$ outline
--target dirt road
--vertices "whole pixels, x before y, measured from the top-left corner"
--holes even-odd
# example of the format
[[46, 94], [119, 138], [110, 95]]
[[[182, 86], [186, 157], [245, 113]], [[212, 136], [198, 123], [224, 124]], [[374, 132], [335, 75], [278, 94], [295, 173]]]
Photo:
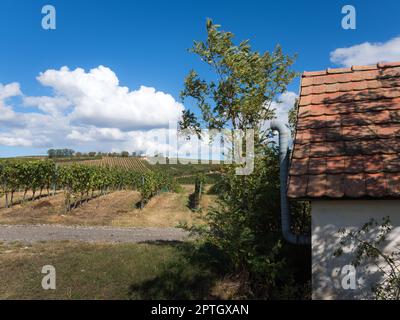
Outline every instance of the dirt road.
[[16, 241], [32, 243], [32, 242], [66, 240], [90, 242], [111, 242], [115, 243], [122, 242], [136, 243], [140, 242], [161, 241], [183, 241], [188, 239], [188, 233], [180, 229], [174, 228], [129, 228], [107, 227], [91, 227], [73, 226], [51, 225], [0, 225], [0, 241], [5, 242], [11, 242]]

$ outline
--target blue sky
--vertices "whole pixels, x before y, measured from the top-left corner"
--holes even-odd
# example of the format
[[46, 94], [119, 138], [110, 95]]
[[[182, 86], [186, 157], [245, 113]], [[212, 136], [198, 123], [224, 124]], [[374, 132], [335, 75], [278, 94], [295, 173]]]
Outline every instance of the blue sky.
[[[38, 107], [39, 102], [34, 99], [29, 103], [24, 102], [25, 97], [49, 97], [72, 100], [64, 103], [63, 116], [78, 102], [70, 97], [72, 88], [65, 89], [64, 80], [58, 73], [45, 75], [40, 83], [37, 78], [42, 71], [57, 70], [66, 65], [72, 71], [79, 67], [87, 72], [102, 65], [108, 68], [119, 78], [118, 86], [128, 87], [130, 91], [139, 90], [140, 86], [150, 87], [171, 96], [176, 100], [176, 105], [169, 100], [171, 110], [176, 110], [184, 77], [191, 68], [200, 69], [206, 76], [208, 72], [195, 56], [187, 52], [193, 41], [205, 39], [205, 21], [207, 17], [235, 34], [238, 40], [250, 39], [254, 49], [261, 51], [272, 50], [278, 42], [288, 54], [299, 54], [294, 68], [299, 71], [324, 69], [328, 67], [338, 67], [341, 61], [348, 61], [373, 62], [381, 57], [394, 60], [400, 49], [397, 42], [389, 42], [400, 35], [398, 13], [400, 9], [400, 2], [395, 0], [367, 1], [251, 1], [189, 1], [65, 0], [30, 1], [24, 0], [1, 0], [0, 5], [0, 38], [3, 46], [0, 52], [0, 84], [5, 85], [15, 83], [19, 84], [19, 93], [4, 98], [3, 105], [14, 113], [8, 117], [20, 117], [24, 114], [46, 115], [46, 111]], [[102, 119], [85, 122], [90, 115], [82, 116], [82, 109], [70, 129], [64, 120], [64, 130], [54, 142], [50, 136], [43, 145], [37, 140], [44, 135], [58, 135], [54, 128], [30, 134], [37, 136], [35, 141], [29, 141], [29, 130], [38, 130], [39, 125], [6, 125], [4, 115], [0, 114], [0, 156], [43, 153], [49, 146], [58, 147], [70, 146], [83, 151], [90, 150], [92, 141], [95, 149], [118, 149], [130, 147], [122, 141], [127, 137], [118, 131], [122, 123], [116, 118], [109, 125]], [[57, 30], [43, 30], [41, 26], [41, 7], [46, 4], [52, 4], [57, 10]], [[341, 8], [346, 4], [354, 5], [357, 13], [357, 30], [345, 30], [341, 28]], [[331, 61], [330, 53], [338, 48], [350, 48], [344, 53], [349, 60], [341, 60], [336, 64]], [[353, 47], [366, 42], [382, 44], [365, 48], [370, 50], [366, 56], [363, 47]], [[298, 93], [297, 79], [287, 89], [292, 92]], [[136, 128], [122, 128], [122, 132], [130, 132], [133, 136]], [[51, 117], [38, 117], [37, 121], [53, 121]], [[12, 134], [22, 137], [20, 142], [10, 138]], [[104, 72], [111, 82], [113, 78], [109, 73]], [[85, 136], [85, 132], [91, 130], [92, 136]], [[104, 135], [103, 139], [93, 138], [99, 135]], [[77, 139], [62, 140], [67, 136]]]

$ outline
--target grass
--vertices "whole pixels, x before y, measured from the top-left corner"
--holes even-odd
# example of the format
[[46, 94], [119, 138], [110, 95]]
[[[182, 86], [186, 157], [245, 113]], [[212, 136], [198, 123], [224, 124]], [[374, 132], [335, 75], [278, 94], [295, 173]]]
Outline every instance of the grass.
[[188, 206], [189, 196], [194, 190], [194, 186], [185, 185], [182, 193], [163, 193], [151, 199], [149, 203], [142, 210], [136, 209], [132, 211], [128, 214], [119, 216], [112, 221], [112, 225], [117, 226], [128, 226], [147, 227], [151, 226], [156, 227], [174, 227], [182, 223], [186, 223], [190, 225], [197, 223], [202, 223], [202, 217], [209, 207], [216, 204], [216, 197], [205, 195], [201, 201], [201, 207], [205, 209], [201, 212], [196, 213], [191, 211]]
[[[35, 201], [13, 206], [13, 208], [5, 209], [0, 209], [0, 224], [52, 224], [75, 225], [83, 225], [87, 226], [92, 225], [111, 226], [134, 227], [175, 227], [181, 223], [193, 224], [201, 222], [201, 217], [209, 206], [215, 203], [215, 196], [205, 195], [202, 200], [203, 213], [194, 213], [187, 207], [189, 194], [193, 192], [194, 186], [185, 185], [181, 193], [163, 193], [151, 199], [142, 211], [134, 206], [139, 201], [140, 196], [137, 192], [127, 191], [120, 191], [96, 198], [73, 210], [69, 214], [64, 214], [64, 195], [61, 193], [53, 197], [46, 197]], [[0, 199], [0, 206], [4, 205], [4, 197]]]
[[[209, 266], [211, 260], [203, 257], [193, 258], [192, 243], [99, 244], [65, 241], [36, 243], [31, 245], [19, 243], [0, 243], [0, 299], [220, 299], [229, 299], [236, 285], [227, 281]], [[135, 204], [139, 199], [138, 192], [124, 191], [115, 192], [92, 200], [71, 212], [67, 215], [63, 215], [63, 194], [58, 194], [53, 197], [45, 197], [32, 202], [20, 204], [8, 209], [0, 209], [0, 224], [33, 224], [104, 225], [135, 227], [174, 227], [183, 222], [190, 224], [194, 222], [202, 222], [201, 218], [207, 209], [195, 214], [187, 207], [189, 194], [193, 192], [194, 186], [185, 185], [181, 193], [163, 193], [153, 198], [143, 210], [136, 209]], [[44, 265], [53, 265], [57, 270], [57, 290], [44, 290], [41, 286], [42, 277], [41, 270]], [[215, 203], [215, 196], [204, 195], [201, 204], [204, 209]], [[5, 200], [0, 198], [0, 204]]]
[[195, 161], [192, 163], [179, 163], [179, 160], [177, 164], [150, 164], [150, 168], [154, 170], [159, 170], [167, 173], [172, 176], [176, 178], [190, 177], [194, 176], [199, 173], [208, 174], [212, 174], [219, 175], [221, 170], [222, 166], [221, 164], [200, 164]]
[[[0, 299], [186, 299], [225, 298], [217, 296], [212, 292], [220, 292], [221, 282], [215, 272], [188, 259], [183, 248], [191, 244], [89, 244], [73, 242], [53, 242], [51, 243], [39, 243], [32, 245], [25, 245], [20, 243], [8, 244], [0, 244]], [[56, 290], [43, 290], [41, 286], [42, 277], [41, 270], [44, 265], [53, 265], [56, 270]]]

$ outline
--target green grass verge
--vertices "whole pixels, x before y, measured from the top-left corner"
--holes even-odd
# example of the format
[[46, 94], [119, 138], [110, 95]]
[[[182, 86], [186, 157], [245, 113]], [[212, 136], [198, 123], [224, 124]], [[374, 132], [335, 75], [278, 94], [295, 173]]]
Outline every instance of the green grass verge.
[[[200, 299], [209, 298], [210, 291], [216, 279], [216, 275], [209, 270], [194, 263], [185, 257], [182, 248], [183, 244], [94, 244], [70, 242], [51, 242], [28, 245], [16, 243], [12, 244], [0, 244], [0, 299]], [[56, 269], [56, 290], [44, 290], [41, 286], [42, 277], [41, 270], [44, 265], [53, 265]]]

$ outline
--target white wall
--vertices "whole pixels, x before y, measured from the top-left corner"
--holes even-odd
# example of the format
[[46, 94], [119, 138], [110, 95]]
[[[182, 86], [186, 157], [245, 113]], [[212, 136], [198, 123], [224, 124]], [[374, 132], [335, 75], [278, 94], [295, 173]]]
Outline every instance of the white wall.
[[383, 247], [384, 251], [391, 252], [396, 245], [400, 245], [400, 201], [396, 200], [323, 200], [312, 202], [312, 277], [313, 299], [372, 299], [370, 287], [377, 281], [378, 273], [372, 264], [361, 266], [356, 269], [356, 276], [357, 282], [355, 290], [349, 289], [347, 290], [343, 289], [342, 284], [343, 275], [341, 273], [342, 267], [351, 263], [351, 256], [347, 253], [340, 257], [334, 257], [333, 253], [338, 246], [340, 235], [337, 231], [341, 228], [347, 228], [358, 229], [372, 218], [380, 223], [384, 217], [390, 216], [391, 223], [394, 227], [390, 237]]

